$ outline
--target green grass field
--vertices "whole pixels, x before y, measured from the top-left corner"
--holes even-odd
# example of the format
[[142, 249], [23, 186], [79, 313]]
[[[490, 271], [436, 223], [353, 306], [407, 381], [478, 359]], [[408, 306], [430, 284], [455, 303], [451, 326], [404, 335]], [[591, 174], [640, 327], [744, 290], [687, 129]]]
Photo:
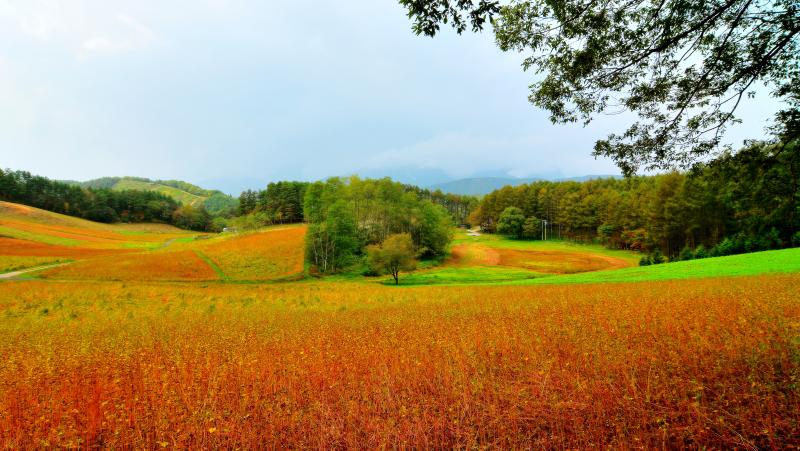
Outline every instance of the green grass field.
[[[445, 268], [438, 268], [433, 270], [416, 272], [405, 275], [401, 274], [400, 285], [423, 285], [501, 283], [505, 283], [542, 277], [542, 275], [528, 270], [503, 267], [477, 266], [473, 267]], [[394, 280], [390, 278], [382, 281], [387, 285], [395, 285]]]
[[[800, 248], [795, 248], [678, 262], [641, 267], [637, 265], [626, 268], [558, 275], [539, 273], [523, 269], [499, 266], [437, 267], [401, 274], [400, 286], [482, 284], [574, 284], [653, 281], [717, 277], [729, 277], [765, 274], [800, 272]], [[585, 252], [597, 255], [605, 255], [623, 259], [633, 264], [638, 262], [640, 255], [633, 252], [606, 249], [599, 245], [570, 243], [562, 241], [535, 241], [513, 240], [496, 235], [482, 235], [478, 237], [469, 237], [461, 233], [456, 237], [455, 244], [474, 243], [496, 248], [539, 251]], [[380, 282], [387, 285], [395, 285], [392, 278], [379, 278]]]
[[[417, 285], [502, 284], [520, 285], [539, 284], [578, 284], [655, 281], [720, 277], [753, 276], [763, 274], [795, 273], [800, 271], [800, 248], [787, 249], [677, 262], [648, 266], [560, 275], [537, 274], [530, 271], [493, 267], [447, 268], [401, 274], [400, 285], [409, 286]], [[382, 284], [393, 285], [394, 281], [390, 279], [382, 279]]]
[[207, 198], [200, 196], [169, 186], [153, 183], [127, 179], [122, 179], [113, 186], [113, 190], [130, 190], [153, 191], [161, 193], [171, 197], [177, 201], [185, 205], [201, 205]]
[[567, 275], [545, 277], [524, 283], [545, 284], [631, 282], [718, 277], [746, 276], [763, 274], [786, 273], [800, 272], [800, 248], [760, 252], [730, 256], [676, 262], [642, 267], [635, 267], [606, 271], [601, 271]]

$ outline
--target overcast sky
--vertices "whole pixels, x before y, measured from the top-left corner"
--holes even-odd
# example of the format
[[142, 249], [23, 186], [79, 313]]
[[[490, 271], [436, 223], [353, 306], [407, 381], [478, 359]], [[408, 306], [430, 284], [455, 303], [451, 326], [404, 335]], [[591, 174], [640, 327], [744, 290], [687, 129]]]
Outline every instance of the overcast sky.
[[[414, 36], [404, 10], [393, 0], [309, 1], [268, 2], [252, 0], [0, 0], [0, 165], [56, 178], [83, 180], [112, 174], [188, 180], [230, 190], [278, 179], [315, 179], [344, 174], [394, 175], [421, 182], [488, 174], [569, 176], [618, 173], [612, 162], [590, 157], [593, 141], [628, 125], [630, 116], [603, 117], [589, 127], [551, 125], [546, 114], [526, 102], [532, 75], [521, 71], [521, 55], [500, 53], [489, 34], [456, 36], [450, 32], [434, 39]], [[740, 109], [744, 123], [729, 133], [726, 140], [739, 145], [744, 138], [759, 138], [776, 103], [763, 94]]]

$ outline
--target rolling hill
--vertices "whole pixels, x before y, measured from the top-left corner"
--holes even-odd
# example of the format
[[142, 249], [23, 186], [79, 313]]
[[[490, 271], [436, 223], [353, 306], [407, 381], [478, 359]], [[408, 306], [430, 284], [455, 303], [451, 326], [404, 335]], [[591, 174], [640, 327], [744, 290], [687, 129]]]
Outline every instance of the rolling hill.
[[128, 190], [155, 191], [166, 195], [185, 205], [203, 206], [212, 214], [236, 207], [239, 203], [235, 198], [217, 190], [208, 190], [184, 181], [174, 180], [154, 180], [138, 177], [105, 177], [82, 182], [65, 181], [64, 182], [77, 184], [86, 188], [96, 188], [118, 190]]

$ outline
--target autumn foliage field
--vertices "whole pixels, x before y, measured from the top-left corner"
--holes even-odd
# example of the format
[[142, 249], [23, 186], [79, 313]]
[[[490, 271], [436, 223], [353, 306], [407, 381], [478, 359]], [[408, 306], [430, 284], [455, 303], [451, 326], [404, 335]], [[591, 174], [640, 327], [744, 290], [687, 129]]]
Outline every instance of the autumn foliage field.
[[58, 267], [45, 272], [44, 277], [55, 279], [65, 279], [151, 281], [204, 281], [217, 280], [217, 273], [194, 252], [186, 250], [185, 251], [152, 253], [138, 253], [93, 259]]
[[550, 274], [565, 274], [621, 268], [631, 266], [630, 262], [615, 257], [577, 252], [568, 252], [560, 250], [547, 250], [537, 251], [497, 248], [479, 244], [459, 244], [453, 247], [450, 259], [446, 262], [446, 266], [498, 266], [516, 268], [522, 268], [539, 273]]
[[154, 248], [169, 240], [193, 235], [194, 234], [165, 224], [104, 224], [59, 214], [23, 205], [0, 201], [0, 237], [23, 240], [63, 248], [101, 250], [122, 250]]
[[48, 270], [40, 274], [42, 278], [65, 280], [156, 281], [265, 281], [301, 277], [303, 273], [303, 243], [305, 228], [299, 225], [282, 226], [250, 233], [213, 235], [185, 231], [165, 224], [101, 224], [12, 203], [0, 202], [0, 269], [8, 271], [33, 267], [51, 262], [71, 262], [71, 264]]
[[203, 252], [219, 269], [226, 278], [237, 280], [269, 280], [302, 275], [304, 268], [303, 244], [305, 235], [305, 227], [293, 225], [269, 229], [260, 233], [251, 233], [225, 240], [198, 243], [195, 247]]
[[438, 447], [569, 448], [606, 447], [654, 447], [783, 448], [799, 445], [800, 395], [798, 391], [800, 356], [800, 275], [715, 280], [546, 287], [429, 287], [402, 289], [364, 284], [198, 285], [95, 283], [6, 282], [0, 289], [0, 434], [3, 447], [217, 448], [307, 447], [312, 448]]
[[[199, 235], [157, 225], [119, 226], [73, 223], [69, 218], [0, 204], [0, 224], [12, 231], [0, 239], [0, 267], [9, 268], [59, 260], [64, 265], [0, 282], [0, 447], [14, 449], [76, 448], [80, 449], [461, 448], [547, 449], [632, 448], [792, 449], [800, 447], [800, 273], [792, 250], [750, 257], [767, 271], [789, 273], [709, 278], [708, 273], [741, 266], [743, 256], [697, 261], [676, 271], [705, 273], [704, 279], [666, 280], [656, 267], [615, 269], [631, 265], [632, 256], [562, 243], [543, 243], [534, 250], [523, 243], [484, 237], [458, 243], [438, 274], [454, 280], [460, 271], [472, 271], [478, 282], [492, 270], [525, 272], [513, 283], [394, 287], [361, 275], [318, 279], [303, 276], [303, 226], [281, 226], [243, 234]], [[591, 283], [593, 275], [634, 272], [632, 281]], [[558, 284], [579, 276], [587, 280], [578, 284]]]

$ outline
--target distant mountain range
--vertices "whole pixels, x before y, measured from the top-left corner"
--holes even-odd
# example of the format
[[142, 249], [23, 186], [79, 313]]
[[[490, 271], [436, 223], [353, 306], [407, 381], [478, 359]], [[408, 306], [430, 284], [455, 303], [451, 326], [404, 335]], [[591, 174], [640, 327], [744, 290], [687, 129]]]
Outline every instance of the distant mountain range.
[[615, 178], [620, 177], [613, 175], [588, 175], [584, 176], [564, 178], [550, 179], [540, 177], [530, 178], [487, 177], [467, 178], [429, 185], [428, 188], [432, 190], [438, 189], [446, 193], [466, 195], [484, 195], [501, 188], [505, 186], [517, 186], [543, 180], [560, 181], [584, 181], [605, 178]]

